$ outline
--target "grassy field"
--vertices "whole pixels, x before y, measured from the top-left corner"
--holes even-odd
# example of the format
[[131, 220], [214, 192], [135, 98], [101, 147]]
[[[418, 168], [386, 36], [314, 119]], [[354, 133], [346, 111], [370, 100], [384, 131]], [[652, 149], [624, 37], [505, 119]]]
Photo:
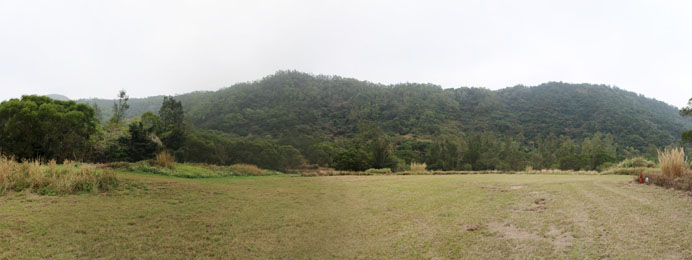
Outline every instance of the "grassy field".
[[525, 175], [377, 176], [300, 177], [290, 176], [238, 177], [200, 179], [188, 179], [133, 173], [118, 173], [125, 182], [121, 190], [95, 195], [40, 196], [26, 193], [13, 193], [0, 197], [0, 259], [35, 258], [51, 259], [97, 258], [158, 259], [296, 259], [365, 258], [369, 259], [548, 258], [692, 258], [692, 198], [687, 193], [632, 183], [632, 176]]

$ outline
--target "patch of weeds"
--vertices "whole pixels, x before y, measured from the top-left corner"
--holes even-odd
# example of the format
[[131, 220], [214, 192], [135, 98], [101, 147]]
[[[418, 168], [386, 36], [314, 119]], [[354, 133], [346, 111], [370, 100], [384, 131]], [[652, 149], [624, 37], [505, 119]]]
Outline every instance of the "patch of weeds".
[[57, 194], [57, 192], [53, 189], [49, 187], [42, 187], [44, 188], [40, 188], [36, 191], [37, 193], [37, 194], [46, 196], [56, 196]]

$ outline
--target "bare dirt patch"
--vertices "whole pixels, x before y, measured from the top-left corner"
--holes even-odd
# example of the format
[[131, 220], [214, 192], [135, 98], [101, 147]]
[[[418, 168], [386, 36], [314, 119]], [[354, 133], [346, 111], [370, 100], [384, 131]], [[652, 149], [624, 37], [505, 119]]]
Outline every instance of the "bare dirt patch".
[[561, 251], [572, 245], [572, 242], [574, 238], [570, 233], [563, 231], [553, 226], [550, 227], [550, 231], [545, 234], [545, 236], [523, 230], [509, 223], [502, 223], [494, 222], [487, 225], [488, 230], [495, 233], [499, 236], [503, 238], [525, 241], [531, 240], [536, 241], [543, 241], [549, 243], [555, 247], [555, 251]]

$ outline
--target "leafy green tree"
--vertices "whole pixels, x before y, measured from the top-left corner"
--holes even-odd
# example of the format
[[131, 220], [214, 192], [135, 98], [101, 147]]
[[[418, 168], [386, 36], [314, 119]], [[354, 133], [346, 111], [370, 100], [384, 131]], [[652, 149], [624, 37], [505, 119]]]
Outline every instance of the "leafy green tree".
[[590, 138], [585, 138], [582, 145], [581, 150], [581, 155], [588, 160], [589, 164], [588, 165], [588, 170], [595, 170], [605, 163], [611, 162], [615, 162], [617, 159], [616, 152], [616, 148], [614, 143], [613, 136], [609, 134], [605, 135], [599, 132], [598, 132]]
[[500, 154], [501, 162], [505, 163], [506, 165], [503, 170], [512, 170], [516, 171], [526, 169], [526, 158], [525, 153], [522, 149], [521, 145], [516, 141], [511, 138], [507, 138], [503, 146], [502, 151]]
[[161, 124], [159, 116], [150, 111], [148, 111], [141, 115], [141, 121], [145, 130], [150, 133], [156, 133], [160, 132]]
[[90, 147], [90, 138], [97, 130], [98, 125], [94, 111], [88, 104], [78, 104], [73, 101], [58, 101], [42, 96], [24, 96], [20, 99], [13, 99], [0, 103], [0, 152], [18, 159], [56, 159], [60, 161], [67, 159], [82, 160], [86, 158]]
[[122, 123], [124, 121], [126, 112], [130, 107], [128, 103], [129, 98], [127, 95], [125, 90], [120, 90], [118, 96], [118, 101], [113, 103], [113, 114], [110, 120], [110, 122], [118, 124]]
[[292, 146], [288, 145], [278, 146], [278, 148], [281, 160], [281, 168], [286, 169], [293, 169], [297, 168], [302, 165], [304, 160], [301, 154], [297, 149]]
[[369, 161], [370, 158], [366, 152], [362, 150], [354, 148], [340, 153], [336, 156], [334, 164], [334, 168], [338, 170], [342, 170], [363, 171], [372, 167]]
[[139, 161], [153, 158], [157, 150], [158, 146], [155, 142], [152, 141], [147, 130], [143, 126], [142, 122], [134, 122], [129, 125], [129, 137], [123, 137], [119, 140], [122, 146], [125, 147], [125, 152], [129, 161]]
[[371, 167], [376, 168], [385, 168], [396, 169], [397, 165], [397, 158], [392, 153], [392, 148], [387, 136], [384, 133], [379, 126], [368, 122], [361, 122], [359, 125], [359, 141], [361, 146], [370, 156]]
[[[688, 117], [692, 117], [692, 97], [688, 102], [688, 106], [683, 108], [680, 111], [680, 115]], [[692, 130], [687, 130], [689, 131], [684, 131], [682, 134], [682, 141], [686, 143], [692, 143]]]
[[103, 123], [103, 115], [102, 111], [98, 105], [97, 103], [93, 103], [92, 106], [91, 106], [94, 111], [95, 115], [95, 119], [96, 118], [98, 123], [100, 124]]
[[443, 135], [435, 139], [429, 147], [427, 152], [428, 156], [427, 163], [429, 168], [435, 170], [459, 170], [462, 166], [462, 155], [461, 142], [453, 137], [447, 135]]
[[185, 141], [185, 131], [183, 122], [184, 118], [184, 113], [182, 103], [171, 97], [164, 97], [163, 103], [159, 112], [160, 122], [160, 136], [164, 144], [168, 149], [177, 150], [182, 147]]

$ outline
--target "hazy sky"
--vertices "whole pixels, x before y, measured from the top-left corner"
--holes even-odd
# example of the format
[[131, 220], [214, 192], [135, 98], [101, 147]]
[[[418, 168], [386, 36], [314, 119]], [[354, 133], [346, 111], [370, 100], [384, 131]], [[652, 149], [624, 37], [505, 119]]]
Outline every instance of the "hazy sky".
[[279, 70], [293, 69], [314, 74], [338, 75], [387, 84], [406, 82], [434, 83], [446, 87], [474, 86], [498, 89], [519, 84], [534, 85], [549, 81], [580, 83], [602, 83], [633, 91], [682, 107], [692, 95], [692, 1], [601, 1], [543, 1], [352, 1], [147, 1], [66, 1], [0, 0], [0, 101], [29, 93], [41, 94], [60, 93], [72, 98], [95, 97], [114, 98], [118, 90], [125, 88], [132, 97], [182, 93], [198, 90], [214, 90], [240, 82], [255, 80]]

